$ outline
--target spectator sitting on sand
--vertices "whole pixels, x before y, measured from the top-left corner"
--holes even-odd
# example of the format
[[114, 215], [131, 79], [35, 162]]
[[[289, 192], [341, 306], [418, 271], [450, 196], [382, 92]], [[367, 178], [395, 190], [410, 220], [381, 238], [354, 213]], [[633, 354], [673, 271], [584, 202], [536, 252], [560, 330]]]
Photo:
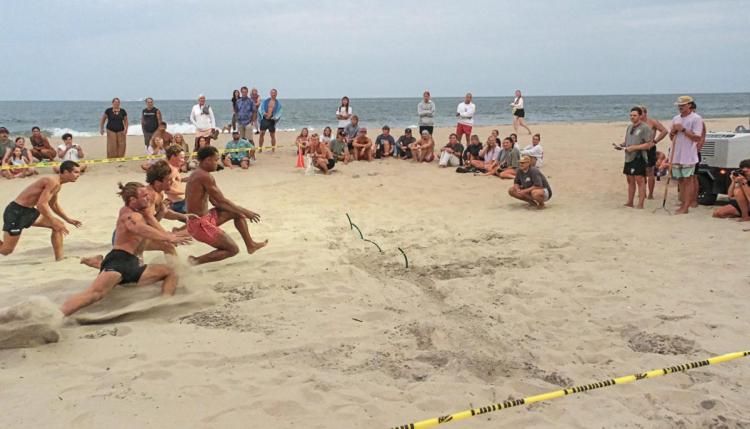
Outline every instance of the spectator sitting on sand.
[[[359, 161], [363, 160], [372, 161], [374, 157], [374, 146], [372, 141], [366, 134], [368, 129], [364, 128], [358, 128], [358, 135], [352, 142], [353, 149], [354, 153], [354, 159]], [[357, 116], [353, 116], [352, 119], [353, 119]]]
[[441, 149], [439, 163], [438, 162], [439, 167], [457, 167], [461, 165], [461, 157], [463, 153], [463, 147], [458, 140], [456, 133], [451, 133], [449, 137], [449, 142]]
[[730, 198], [729, 204], [716, 209], [713, 214], [713, 217], [720, 218], [730, 218], [739, 217], [738, 221], [743, 222], [750, 221], [750, 188], [747, 183], [750, 183], [750, 158], [740, 162], [739, 171], [731, 173], [731, 182], [727, 194]]
[[32, 134], [29, 139], [32, 147], [31, 150], [31, 156], [38, 161], [42, 161], [46, 160], [51, 161], [55, 159], [56, 155], [56, 151], [51, 146], [47, 137], [42, 134], [40, 129], [37, 125], [32, 128]]
[[349, 151], [345, 139], [344, 130], [337, 130], [337, 134], [336, 138], [330, 141], [329, 147], [334, 156], [337, 161], [342, 161], [346, 164], [348, 164], [350, 160]]
[[302, 152], [302, 153], [306, 153], [307, 148], [309, 141], [309, 130], [305, 126], [295, 140], [295, 144], [298, 150]]
[[[396, 150], [397, 156], [401, 159], [412, 159], [412, 154], [409, 146], [417, 140], [412, 135], [412, 131], [410, 128], [406, 128], [403, 135], [399, 137], [396, 143]], [[429, 130], [426, 131], [430, 132]]]
[[518, 148], [514, 147], [512, 139], [510, 137], [506, 137], [503, 141], [501, 150], [500, 150], [497, 158], [484, 175], [496, 175], [502, 179], [515, 179], [516, 170], [519, 166], [520, 154]]
[[333, 154], [326, 144], [321, 144], [317, 134], [313, 134], [311, 138], [310, 147], [310, 153], [312, 156], [313, 165], [322, 171], [324, 175], [329, 174], [330, 170], [334, 168], [336, 160]]
[[533, 135], [532, 140], [532, 144], [526, 147], [520, 151], [521, 155], [531, 156], [532, 161], [532, 166], [540, 169], [543, 165], [543, 149], [540, 143], [541, 138], [539, 133]]
[[463, 156], [464, 161], [464, 165], [468, 166], [472, 160], [479, 160], [481, 159], [479, 154], [482, 149], [482, 145], [479, 139], [478, 135], [472, 135], [470, 139], [470, 143], [465, 149]]
[[343, 130], [348, 148], [351, 152], [353, 149], [352, 142], [358, 137], [359, 133], [359, 117], [356, 115], [352, 115], [350, 119], [350, 123], [345, 126]]
[[[166, 151], [164, 145], [163, 139], [160, 137], [153, 137], [150, 139], [150, 143], [147, 149], [147, 154], [152, 156], [157, 155], [165, 155]], [[148, 170], [150, 166], [160, 159], [150, 159], [145, 163], [140, 166], [144, 171]]]
[[[229, 150], [240, 149], [247, 149], [246, 151], [232, 152], [225, 153], [223, 160], [223, 164], [228, 168], [233, 169], [235, 165], [247, 170], [250, 166], [250, 161], [255, 158], [255, 145], [244, 138], [240, 138], [241, 135], [240, 130], [235, 130], [232, 135], [233, 139], [226, 143], [225, 148]], [[250, 131], [248, 135], [253, 135]]]
[[496, 138], [491, 135], [487, 138], [486, 144], [483, 149], [479, 153], [479, 159], [470, 160], [470, 165], [476, 169], [483, 172], [487, 172], [498, 157], [499, 151], [497, 145]]
[[[5, 155], [2, 161], [2, 165], [8, 166], [9, 165], [28, 165], [33, 164], [33, 160], [30, 151], [25, 148], [25, 139], [22, 137], [16, 137], [14, 146], [10, 149], [5, 151]], [[30, 176], [37, 173], [35, 169], [31, 167], [24, 169], [23, 174], [17, 175], [17, 177], [23, 177]], [[6, 178], [13, 178], [6, 174]]]
[[[73, 161], [77, 163], [84, 158], [84, 153], [81, 147], [73, 142], [73, 136], [69, 132], [62, 135], [63, 144], [58, 145], [57, 150], [57, 154], [61, 161]], [[80, 174], [82, 174], [86, 171], [87, 165], [82, 163], [79, 167]], [[59, 167], [56, 166], [52, 168], [55, 173], [59, 173]]]
[[382, 127], [382, 134], [376, 137], [375, 144], [376, 149], [375, 158], [382, 158], [391, 156], [394, 151], [395, 146], [396, 142], [392, 135], [390, 135], [390, 128], [387, 124]]
[[531, 157], [527, 156], [522, 156], [520, 160], [513, 186], [509, 188], [508, 192], [511, 197], [527, 202], [531, 206], [541, 210], [545, 208], [545, 203], [552, 197], [552, 190], [546, 178], [538, 168], [531, 166]]
[[431, 162], [435, 159], [434, 152], [434, 141], [431, 134], [425, 129], [421, 134], [421, 139], [410, 145], [410, 147], [414, 160], [418, 162]]

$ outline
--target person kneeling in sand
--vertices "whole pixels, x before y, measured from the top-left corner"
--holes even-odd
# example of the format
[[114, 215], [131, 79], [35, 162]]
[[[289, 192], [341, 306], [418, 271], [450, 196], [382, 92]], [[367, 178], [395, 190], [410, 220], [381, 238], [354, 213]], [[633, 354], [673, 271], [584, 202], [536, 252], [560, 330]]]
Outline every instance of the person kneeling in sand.
[[118, 284], [135, 283], [139, 286], [148, 285], [162, 281], [162, 296], [170, 296], [174, 294], [177, 286], [177, 275], [171, 267], [161, 264], [141, 265], [136, 253], [145, 240], [167, 243], [171, 246], [187, 243], [191, 238], [185, 233], [173, 233], [161, 231], [148, 225], [143, 214], [152, 204], [147, 188], [142, 183], [130, 182], [125, 185], [119, 184], [121, 196], [125, 205], [120, 211], [117, 221], [114, 246], [101, 263], [100, 273], [88, 289], [68, 299], [61, 308], [64, 315], [68, 316], [83, 308], [100, 300]]
[[739, 171], [733, 171], [731, 174], [731, 182], [727, 194], [730, 198], [729, 204], [716, 209], [712, 215], [716, 218], [728, 218], [739, 217], [738, 221], [743, 222], [750, 221], [750, 217], [749, 213], [750, 209], [750, 158], [740, 162], [739, 167]]
[[[242, 237], [248, 253], [251, 254], [268, 244], [268, 240], [261, 242], [255, 242], [251, 237], [246, 221], [260, 222], [260, 215], [235, 204], [224, 196], [210, 173], [215, 171], [219, 161], [218, 149], [209, 145], [200, 149], [197, 154], [198, 168], [193, 172], [188, 180], [186, 189], [187, 213], [197, 215], [187, 220], [187, 230], [192, 237], [217, 249], [199, 257], [189, 256], [189, 262], [195, 265], [222, 260], [236, 255], [239, 251], [235, 242], [224, 232], [218, 227], [232, 219], [235, 226]], [[209, 199], [214, 206], [209, 211], [208, 206]]]
[[523, 156], [520, 160], [513, 186], [508, 191], [509, 195], [515, 198], [526, 202], [540, 210], [545, 209], [545, 202], [551, 198], [552, 194], [551, 188], [546, 178], [537, 167], [531, 167], [531, 158], [528, 156]]
[[374, 145], [371, 139], [366, 135], [368, 129], [364, 128], [359, 128], [357, 136], [352, 142], [355, 160], [363, 160], [372, 161], [374, 157], [375, 150]]
[[311, 137], [310, 144], [310, 152], [313, 161], [313, 165], [322, 171], [325, 176], [335, 167], [336, 160], [333, 154], [327, 145], [320, 143], [318, 135], [314, 133]]
[[76, 227], [80, 227], [83, 223], [67, 216], [58, 203], [58, 194], [63, 184], [76, 181], [80, 175], [79, 165], [72, 161], [64, 161], [60, 166], [59, 175], [40, 178], [21, 192], [15, 200], [8, 204], [3, 215], [4, 223], [3, 227], [4, 235], [3, 239], [0, 243], [0, 255], [8, 255], [13, 252], [20, 238], [22, 230], [32, 226], [48, 228], [52, 230], [51, 240], [56, 262], [63, 258], [63, 236], [70, 233], [61, 220], [53, 216], [53, 212], [66, 222]]
[[413, 156], [413, 160], [417, 162], [431, 162], [435, 159], [434, 152], [435, 144], [432, 135], [425, 129], [421, 134], [421, 139], [413, 143], [409, 146]]

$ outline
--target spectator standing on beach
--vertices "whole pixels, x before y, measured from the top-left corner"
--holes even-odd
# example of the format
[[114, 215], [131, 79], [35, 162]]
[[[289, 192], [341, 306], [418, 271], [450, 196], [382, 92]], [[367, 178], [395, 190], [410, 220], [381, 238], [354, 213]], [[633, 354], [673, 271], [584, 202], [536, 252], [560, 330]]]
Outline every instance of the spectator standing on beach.
[[520, 90], [516, 90], [514, 101], [510, 105], [512, 109], [513, 121], [513, 127], [515, 132], [518, 132], [518, 127], [520, 126], [526, 129], [529, 135], [533, 134], [530, 129], [529, 129], [525, 122], [524, 100]]
[[239, 134], [241, 139], [245, 139], [253, 143], [253, 130], [252, 119], [256, 109], [255, 106], [255, 102], [250, 98], [248, 93], [249, 91], [247, 87], [243, 86], [240, 90], [240, 95], [234, 104], [236, 108], [236, 116]]
[[194, 105], [191, 111], [190, 118], [191, 123], [196, 129], [196, 135], [195, 140], [197, 145], [199, 137], [206, 137], [210, 144], [211, 135], [216, 125], [214, 113], [210, 105], [206, 104], [206, 97], [201, 94], [198, 98], [198, 103]]
[[641, 121], [645, 123], [651, 130], [653, 139], [653, 144], [648, 152], [648, 159], [646, 171], [648, 192], [647, 195], [647, 199], [653, 199], [653, 194], [655, 186], [655, 170], [657, 159], [657, 149], [656, 145], [667, 136], [669, 132], [659, 120], [649, 117], [646, 106], [641, 105], [640, 107], [643, 113], [641, 116]]
[[536, 133], [532, 138], [532, 144], [527, 146], [520, 151], [521, 155], [530, 156], [532, 161], [532, 166], [540, 169], [543, 165], [543, 154], [544, 156], [543, 148], [540, 142], [541, 138], [540, 134]]
[[240, 97], [240, 90], [235, 89], [232, 96], [231, 100], [232, 106], [232, 111], [233, 113], [231, 121], [231, 130], [232, 132], [237, 129], [238, 111], [237, 101]]
[[129, 124], [126, 110], [120, 107], [120, 98], [113, 98], [111, 107], [106, 109], [100, 121], [100, 134], [104, 136], [105, 126], [106, 123], [107, 147], [107, 158], [111, 158], [124, 157], [126, 152], [126, 137]]
[[342, 130], [351, 122], [351, 118], [353, 113], [352, 107], [350, 106], [350, 102], [349, 97], [345, 96], [341, 98], [341, 103], [339, 107], [336, 112], [336, 117], [338, 121], [338, 130]]
[[670, 138], [674, 139], [674, 152], [672, 162], [672, 177], [678, 181], [679, 185], [681, 205], [676, 214], [686, 214], [692, 201], [692, 197], [695, 193], [694, 184], [692, 177], [695, 173], [695, 166], [698, 162], [698, 143], [702, 140], [703, 124], [702, 118], [691, 110], [692, 96], [680, 96], [676, 102], [679, 112], [672, 120], [672, 126], [670, 132]]
[[254, 108], [251, 121], [253, 125], [254, 129], [254, 134], [259, 134], [258, 110], [260, 106], [261, 100], [260, 96], [256, 87], [251, 89], [250, 97], [254, 104], [255, 108]]
[[476, 112], [476, 107], [472, 100], [473, 97], [471, 93], [467, 93], [463, 102], [459, 103], [457, 107], [456, 116], [458, 120], [456, 131], [459, 143], [463, 135], [466, 135], [467, 145], [469, 142], [474, 122], [473, 118]]
[[146, 107], [142, 110], [141, 125], [144, 138], [144, 143], [146, 147], [149, 147], [153, 135], [157, 130], [162, 120], [162, 116], [160, 110], [154, 106], [154, 102], [153, 98], [149, 97], [145, 99]]
[[648, 152], [653, 145], [652, 140], [652, 134], [650, 129], [646, 123], [641, 121], [642, 110], [638, 107], [633, 107], [630, 112], [630, 123], [626, 131], [624, 145], [625, 155], [623, 173], [627, 177], [628, 193], [626, 207], [634, 207], [634, 201], [636, 186], [638, 190], [638, 204], [635, 208], [643, 209], [646, 196], [645, 181], [647, 164]]
[[429, 91], [425, 90], [423, 94], [423, 100], [418, 104], [417, 108], [419, 119], [419, 132], [421, 136], [422, 131], [427, 130], [432, 136], [434, 125], [435, 104], [431, 99], [431, 95]]
[[268, 131], [271, 138], [272, 148], [272, 152], [275, 152], [276, 146], [276, 127], [282, 115], [282, 106], [280, 102], [277, 98], [278, 91], [275, 89], [270, 90], [270, 97], [265, 99], [260, 105], [259, 111], [260, 123], [259, 149], [262, 153], [263, 148], [265, 132]]
[[29, 139], [32, 147], [31, 152], [32, 157], [39, 161], [50, 160], [54, 160], [56, 156], [56, 152], [51, 146], [47, 137], [42, 134], [40, 129], [37, 125], [31, 128], [32, 134]]

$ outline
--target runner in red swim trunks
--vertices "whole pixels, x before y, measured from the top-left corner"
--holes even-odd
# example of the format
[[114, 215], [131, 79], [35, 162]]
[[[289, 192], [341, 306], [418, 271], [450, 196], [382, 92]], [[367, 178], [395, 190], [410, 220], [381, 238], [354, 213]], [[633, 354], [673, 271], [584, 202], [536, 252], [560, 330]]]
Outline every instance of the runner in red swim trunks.
[[[187, 231], [195, 239], [210, 245], [216, 249], [204, 255], [196, 257], [190, 255], [189, 262], [195, 265], [223, 260], [239, 253], [238, 245], [218, 227], [231, 219], [243, 239], [249, 255], [267, 245], [268, 241], [256, 242], [251, 238], [246, 220], [253, 222], [259, 222], [261, 218], [258, 214], [237, 205], [225, 197], [220, 190], [211, 174], [220, 162], [218, 151], [214, 146], [206, 146], [199, 150], [197, 156], [199, 164], [197, 169], [191, 174], [186, 185], [186, 212], [199, 217], [189, 217], [187, 221]], [[214, 207], [209, 210], [208, 205], [209, 198]]]

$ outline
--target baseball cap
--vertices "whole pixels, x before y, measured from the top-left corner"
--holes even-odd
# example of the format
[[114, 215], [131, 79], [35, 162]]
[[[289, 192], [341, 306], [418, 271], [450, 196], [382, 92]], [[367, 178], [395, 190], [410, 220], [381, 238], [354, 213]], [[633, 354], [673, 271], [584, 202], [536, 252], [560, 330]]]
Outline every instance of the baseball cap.
[[407, 134], [411, 134], [412, 132], [413, 131], [409, 128], [406, 128], [404, 132]]

